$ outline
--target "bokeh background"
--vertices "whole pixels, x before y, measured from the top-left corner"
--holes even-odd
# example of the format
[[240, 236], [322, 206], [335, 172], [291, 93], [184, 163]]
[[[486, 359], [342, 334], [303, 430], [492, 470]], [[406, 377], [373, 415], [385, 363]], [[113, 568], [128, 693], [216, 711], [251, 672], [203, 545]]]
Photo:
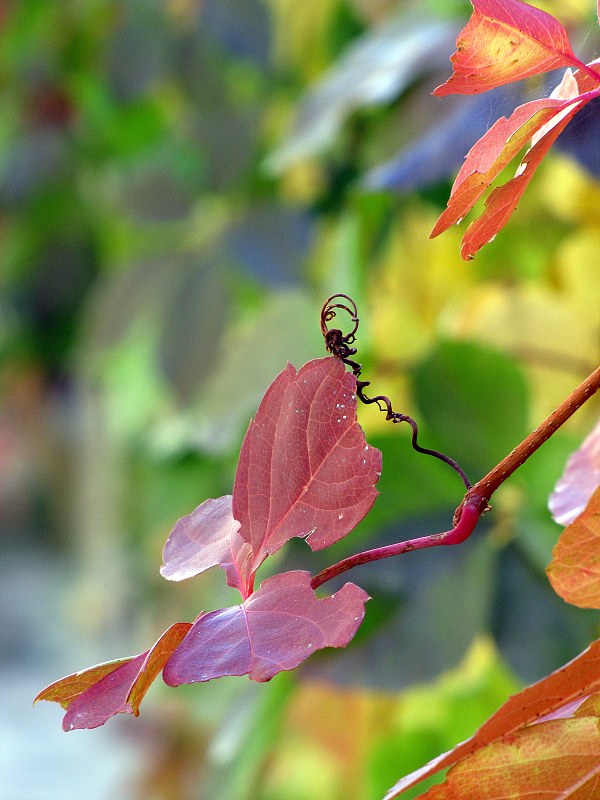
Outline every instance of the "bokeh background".
[[[598, 615], [571, 608], [553, 595], [543, 573], [559, 531], [545, 505], [565, 462], [599, 415], [598, 401], [587, 406], [497, 493], [493, 512], [467, 545], [367, 565], [350, 575], [374, 597], [357, 638], [346, 650], [317, 654], [302, 668], [259, 686], [242, 677], [172, 690], [156, 682], [138, 718], [114, 718], [103, 729], [63, 734], [58, 705], [30, 701], [47, 682], [94, 663], [143, 651], [171, 623], [235, 601], [218, 569], [186, 584], [167, 584], [158, 573], [163, 543], [175, 521], [205, 499], [230, 492], [242, 435], [270, 381], [290, 359], [296, 366], [323, 353], [318, 316], [323, 299], [336, 291], [351, 294], [360, 308], [359, 356], [374, 387], [421, 421], [423, 442], [452, 454], [476, 481], [597, 365], [600, 353], [600, 194], [599, 101], [592, 101], [558, 141], [505, 230], [468, 265], [459, 259], [459, 228], [427, 240], [463, 156], [494, 119], [528, 97], [547, 93], [556, 75], [482, 96], [433, 99], [429, 92], [447, 77], [456, 34], [471, 13], [468, 2], [441, 0], [0, 0], [0, 794], [5, 800], [144, 799], [157, 800], [376, 800], [399, 777], [469, 735], [513, 690], [561, 665], [600, 633]], [[372, 512], [345, 541], [318, 555], [296, 540], [271, 560], [273, 569], [319, 569], [351, 552], [446, 528], [463, 492], [459, 479], [442, 464], [410, 451], [408, 433], [369, 407], [359, 411], [369, 441], [384, 451], [380, 495]], [[561, 17], [583, 59], [600, 53], [593, 0], [535, 3]]]

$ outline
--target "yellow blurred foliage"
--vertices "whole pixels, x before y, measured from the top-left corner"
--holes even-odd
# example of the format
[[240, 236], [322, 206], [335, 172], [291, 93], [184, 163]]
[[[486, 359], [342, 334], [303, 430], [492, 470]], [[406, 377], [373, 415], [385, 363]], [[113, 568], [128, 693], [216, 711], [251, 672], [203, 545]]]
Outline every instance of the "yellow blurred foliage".
[[594, 3], [590, 0], [536, 0], [530, 4], [551, 14], [560, 20], [565, 25], [570, 25], [584, 21], [590, 17], [590, 13]]
[[[369, 376], [378, 393], [388, 394], [393, 400], [394, 407], [411, 414], [411, 399], [406, 370], [414, 362], [423, 356], [440, 335], [448, 335], [453, 321], [463, 304], [465, 293], [477, 282], [473, 269], [459, 258], [460, 232], [453, 228], [442, 237], [431, 240], [428, 237], [437, 215], [429, 205], [414, 200], [409, 211], [398, 220], [391, 232], [387, 246], [380, 259], [369, 272], [368, 293], [368, 315], [372, 336], [372, 350], [375, 362]], [[384, 428], [385, 415], [370, 415], [367, 424], [369, 430]]]
[[[600, 184], [592, 178], [572, 159], [553, 152], [546, 162], [543, 169], [536, 176], [536, 182], [532, 186], [537, 202], [552, 216], [576, 225], [588, 225], [596, 228], [600, 227]], [[600, 264], [600, 254], [598, 254], [596, 264]], [[582, 113], [586, 113], [585, 108]]]
[[[516, 357], [529, 374], [532, 390], [531, 418], [533, 425], [552, 411], [598, 363], [600, 352], [600, 187], [571, 160], [553, 156], [519, 209], [520, 219], [516, 235], [532, 241], [541, 234], [539, 226], [539, 204], [545, 205], [550, 227], [553, 218], [568, 228], [556, 247], [548, 250], [537, 277], [501, 277], [505, 272], [503, 259], [509, 252], [519, 271], [518, 259], [527, 258], [527, 241], [521, 241], [519, 248], [509, 246], [510, 228], [499, 233], [506, 239], [497, 250], [485, 254], [484, 268], [462, 262], [458, 255], [461, 231], [455, 227], [433, 241], [426, 239], [435, 219], [435, 211], [425, 204], [413, 203], [411, 208], [395, 226], [383, 257], [370, 273], [369, 296], [373, 330], [373, 349], [377, 365], [372, 372], [374, 380], [385, 382], [399, 405], [411, 408], [404, 373], [440, 337], [467, 339], [493, 346]], [[579, 415], [577, 425], [586, 427], [589, 413]]]
[[274, 53], [276, 62], [290, 68], [296, 69], [306, 80], [315, 80], [329, 64], [330, 55], [323, 46], [330, 22], [331, 16], [337, 4], [337, 0], [306, 0], [300, 3], [293, 0], [269, 0], [273, 19]]
[[476, 639], [460, 664], [431, 684], [397, 693], [391, 693], [373, 690], [337, 687], [327, 684], [307, 681], [301, 684], [292, 700], [278, 745], [270, 760], [263, 797], [284, 797], [294, 800], [306, 798], [357, 800], [370, 796], [369, 766], [382, 742], [393, 753], [393, 742], [397, 741], [399, 759], [406, 738], [427, 731], [439, 736], [440, 744], [449, 747], [454, 743], [453, 737], [466, 735], [464, 731], [456, 728], [456, 704], [464, 705], [466, 718], [478, 725], [511, 692], [519, 687], [500, 661], [492, 640], [488, 636]]

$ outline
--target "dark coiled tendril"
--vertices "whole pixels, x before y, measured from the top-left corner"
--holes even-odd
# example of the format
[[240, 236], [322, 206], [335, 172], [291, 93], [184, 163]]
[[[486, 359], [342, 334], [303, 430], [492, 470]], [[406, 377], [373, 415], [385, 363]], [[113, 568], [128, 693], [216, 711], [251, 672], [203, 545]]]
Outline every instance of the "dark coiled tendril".
[[[326, 300], [321, 311], [321, 328], [325, 341], [326, 350], [351, 368], [356, 380], [356, 396], [365, 404], [376, 404], [380, 410], [386, 412], [386, 419], [396, 423], [406, 422], [412, 427], [412, 447], [418, 452], [435, 457], [449, 465], [461, 478], [466, 488], [470, 490], [472, 486], [465, 473], [455, 460], [438, 451], [422, 447], [418, 442], [418, 426], [415, 420], [408, 415], [394, 411], [390, 400], [387, 396], [381, 395], [371, 397], [365, 394], [365, 389], [370, 385], [370, 381], [360, 380], [362, 365], [351, 359], [357, 352], [357, 347], [352, 347], [359, 324], [358, 310], [354, 301], [347, 295], [338, 293], [333, 295]], [[348, 313], [353, 324], [352, 329], [345, 335], [340, 329], [328, 327], [328, 323], [336, 317], [338, 309]]]

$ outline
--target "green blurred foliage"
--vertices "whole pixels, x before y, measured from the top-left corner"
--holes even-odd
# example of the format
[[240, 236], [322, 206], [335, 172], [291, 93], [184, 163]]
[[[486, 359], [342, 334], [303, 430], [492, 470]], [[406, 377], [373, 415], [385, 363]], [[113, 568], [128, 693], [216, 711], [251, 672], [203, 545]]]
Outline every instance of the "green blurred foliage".
[[[158, 574], [161, 548], [173, 522], [205, 499], [230, 492], [241, 439], [263, 393], [288, 360], [300, 364], [323, 353], [318, 320], [322, 301], [333, 292], [351, 293], [360, 308], [359, 357], [374, 392], [391, 395], [395, 407], [419, 418], [423, 445], [447, 450], [477, 480], [597, 365], [600, 343], [600, 187], [566, 156], [549, 156], [505, 231], [468, 266], [458, 258], [460, 230], [429, 241], [428, 234], [447, 196], [454, 165], [443, 178], [402, 193], [369, 190], [362, 179], [403, 148], [440, 124], [440, 109], [428, 92], [446, 76], [455, 33], [468, 16], [469, 4], [458, 0], [305, 0], [81, 0], [0, 1], [0, 260], [0, 478], [0, 526], [5, 549], [42, 546], [73, 564], [60, 625], [87, 641], [141, 651], [170, 623], [235, 600], [218, 571], [185, 585], [166, 584]], [[522, 681], [534, 680], [573, 656], [598, 632], [598, 617], [567, 607], [554, 596], [542, 572], [559, 531], [547, 513], [546, 500], [568, 457], [598, 415], [598, 404], [585, 408], [499, 492], [486, 525], [458, 552], [433, 551], [362, 568], [351, 576], [373, 595], [362, 631], [346, 651], [316, 656], [296, 675], [280, 675], [268, 687], [230, 679], [180, 690], [154, 689], [144, 705], [158, 766], [137, 765], [131, 796], [166, 798], [378, 798], [399, 777], [466, 736]], [[319, 568], [360, 549], [448, 528], [463, 491], [460, 480], [441, 463], [410, 451], [408, 433], [371, 407], [359, 410], [369, 441], [384, 452], [380, 495], [372, 512], [344, 542], [316, 555], [297, 540], [271, 561], [279, 568]], [[591, 3], [544, 4], [576, 26], [589, 23]], [[74, 649], [71, 668], [86, 666]]]

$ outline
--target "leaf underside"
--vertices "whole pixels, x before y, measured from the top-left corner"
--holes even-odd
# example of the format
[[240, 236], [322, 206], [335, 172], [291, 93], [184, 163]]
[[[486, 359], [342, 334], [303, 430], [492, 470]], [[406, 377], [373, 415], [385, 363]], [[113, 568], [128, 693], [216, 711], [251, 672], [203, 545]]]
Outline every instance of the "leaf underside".
[[[419, 769], [399, 780], [386, 795], [385, 800], [391, 800], [407, 789], [439, 771], [469, 759], [473, 755], [494, 744], [512, 744], [519, 731], [533, 731], [528, 736], [534, 737], [549, 723], [540, 721], [567, 715], [580, 716], [590, 714], [598, 726], [597, 714], [599, 702], [596, 695], [600, 690], [600, 639], [570, 662], [541, 680], [508, 699], [478, 730], [474, 735], [450, 751], [439, 756]], [[430, 796], [440, 800], [444, 797], [453, 798], [452, 794]], [[596, 762], [600, 763], [600, 746], [595, 752]], [[596, 696], [593, 702], [586, 700], [591, 696]], [[583, 797], [592, 797], [583, 793]], [[505, 793], [504, 797], [512, 796]]]
[[575, 520], [584, 510], [594, 492], [600, 485], [600, 420], [580, 447], [569, 458], [563, 474], [557, 483], [549, 501], [549, 508], [555, 521], [561, 525], [567, 525]]
[[600, 486], [595, 491], [584, 510], [563, 532], [553, 550], [553, 558], [547, 569], [548, 577], [555, 591], [567, 602], [585, 608], [600, 608]]
[[367, 594], [353, 583], [347, 583], [333, 596], [318, 599], [310, 586], [311, 574], [302, 570], [278, 574], [265, 580], [258, 589], [242, 604], [201, 615], [165, 666], [163, 676], [166, 683], [172, 686], [210, 680], [214, 678], [233, 675], [247, 675], [255, 681], [267, 681], [280, 671], [293, 669], [316, 650], [326, 647], [344, 647], [353, 637], [362, 621]]
[[163, 633], [151, 649], [139, 655], [101, 664], [65, 677], [51, 684], [39, 693], [34, 701], [47, 700], [60, 703], [67, 711], [63, 720], [63, 729], [67, 731], [77, 729], [94, 728], [104, 724], [109, 718], [119, 713], [138, 714], [141, 700], [169, 657], [190, 629], [191, 623], [176, 623]]

